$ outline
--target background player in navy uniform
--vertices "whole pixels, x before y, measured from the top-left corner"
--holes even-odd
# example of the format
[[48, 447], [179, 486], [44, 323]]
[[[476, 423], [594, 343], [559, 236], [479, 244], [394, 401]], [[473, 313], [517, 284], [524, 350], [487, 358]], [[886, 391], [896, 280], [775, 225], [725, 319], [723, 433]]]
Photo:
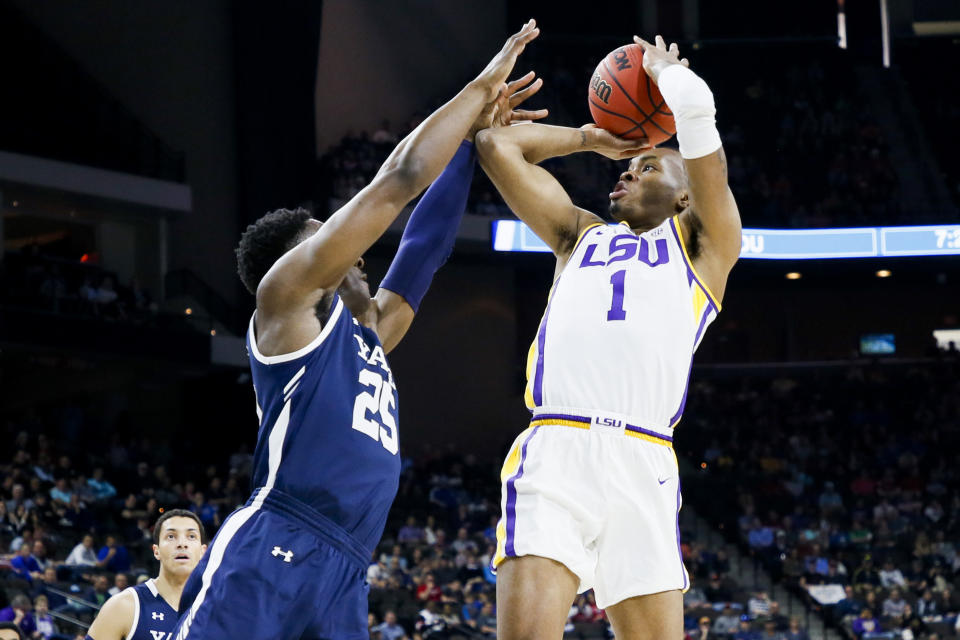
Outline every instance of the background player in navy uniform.
[[205, 551], [203, 525], [195, 514], [186, 510], [176, 509], [165, 512], [158, 520], [154, 528], [154, 555], [160, 563], [159, 576], [137, 586], [127, 588], [110, 598], [103, 606], [88, 632], [87, 640], [169, 640], [178, 620], [177, 610], [184, 585]]
[[[237, 250], [240, 276], [257, 301], [246, 337], [260, 422], [250, 501], [226, 520], [185, 588], [176, 638], [214, 640], [233, 638], [368, 638], [366, 567], [382, 533], [397, 487], [399, 475], [396, 386], [385, 356], [404, 335], [435, 272], [449, 254], [467, 197], [474, 164], [472, 136], [479, 128], [545, 116], [545, 112], [513, 112], [513, 107], [539, 88], [531, 73], [507, 86], [505, 82], [524, 45], [539, 34], [532, 20], [510, 39], [476, 79], [426, 120], [396, 147], [370, 185], [322, 224], [303, 210], [272, 212], [247, 229]], [[433, 181], [408, 223], [398, 252], [377, 295], [371, 299], [360, 255], [381, 236], [405, 205]]]

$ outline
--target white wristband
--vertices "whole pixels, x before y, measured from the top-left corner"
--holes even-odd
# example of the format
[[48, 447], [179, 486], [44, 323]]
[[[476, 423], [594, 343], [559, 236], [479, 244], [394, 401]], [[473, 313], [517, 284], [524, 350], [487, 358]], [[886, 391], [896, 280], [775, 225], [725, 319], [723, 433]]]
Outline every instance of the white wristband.
[[689, 69], [679, 64], [672, 64], [661, 72], [658, 79], [658, 87], [675, 118], [680, 154], [687, 159], [695, 159], [711, 154], [722, 146], [715, 119], [716, 110], [713, 95], [706, 82]]

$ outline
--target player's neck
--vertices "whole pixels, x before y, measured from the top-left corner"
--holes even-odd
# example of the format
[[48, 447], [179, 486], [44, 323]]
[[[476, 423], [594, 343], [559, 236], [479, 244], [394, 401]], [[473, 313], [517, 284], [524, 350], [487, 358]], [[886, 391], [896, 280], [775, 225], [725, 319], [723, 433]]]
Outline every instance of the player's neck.
[[158, 592], [169, 605], [174, 609], [178, 609], [182, 591], [189, 574], [182, 577], [167, 572], [161, 567], [158, 577], [153, 580]]

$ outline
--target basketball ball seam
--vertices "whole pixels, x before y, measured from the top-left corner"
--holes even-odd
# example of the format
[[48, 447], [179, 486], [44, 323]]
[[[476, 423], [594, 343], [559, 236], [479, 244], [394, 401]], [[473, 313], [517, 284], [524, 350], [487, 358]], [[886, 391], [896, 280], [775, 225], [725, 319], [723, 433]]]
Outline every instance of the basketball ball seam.
[[[629, 92], [626, 91], [615, 74], [613, 74], [608, 65], [606, 59], [604, 59], [601, 64], [602, 64], [609, 77], [613, 80], [624, 95], [628, 100], [636, 109], [640, 113], [648, 118], [650, 117], [647, 113], [632, 97]], [[650, 101], [651, 107], [653, 104], [652, 98]], [[649, 83], [649, 75], [648, 77], [644, 71], [644, 75], [648, 78]]]
[[617, 112], [612, 111], [602, 106], [590, 98], [589, 103], [604, 113], [622, 118], [630, 122], [635, 125], [634, 129], [638, 127], [643, 125], [630, 117]]
[[651, 81], [650, 76], [645, 74], [646, 78], [646, 86], [648, 95], [648, 99], [650, 103], [654, 108], [654, 113], [659, 113], [663, 115], [667, 115], [672, 117], [674, 115], [669, 110], [665, 111], [661, 111], [662, 107], [666, 106], [665, 99], [661, 101], [658, 105], [654, 103], [652, 96]]

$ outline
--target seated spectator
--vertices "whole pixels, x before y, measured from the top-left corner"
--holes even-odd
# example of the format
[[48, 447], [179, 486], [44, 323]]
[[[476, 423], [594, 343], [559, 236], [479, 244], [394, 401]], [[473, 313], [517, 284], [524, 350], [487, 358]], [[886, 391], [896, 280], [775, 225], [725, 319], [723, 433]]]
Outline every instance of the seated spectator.
[[691, 640], [712, 640], [716, 638], [717, 634], [712, 631], [712, 620], [707, 616], [701, 616], [698, 621], [697, 628], [690, 632], [688, 635]]
[[483, 606], [477, 619], [476, 626], [477, 630], [486, 637], [496, 638], [496, 616], [493, 605], [487, 601]]
[[50, 489], [49, 494], [52, 501], [64, 507], [69, 504], [71, 500], [72, 492], [68, 485], [68, 479], [62, 476], [57, 479], [54, 487]]
[[406, 632], [402, 626], [397, 623], [396, 612], [389, 610], [384, 613], [384, 622], [375, 626], [370, 630], [379, 633], [382, 640], [401, 640], [406, 637]]
[[30, 545], [26, 544], [22, 544], [17, 555], [10, 560], [10, 567], [12, 571], [20, 577], [28, 581], [31, 581], [36, 578], [38, 579], [42, 577], [42, 571], [40, 566], [31, 553]]
[[711, 573], [707, 587], [703, 590], [708, 601], [712, 603], [719, 603], [731, 601], [733, 597], [732, 589], [721, 579], [720, 575], [716, 573]]
[[899, 589], [894, 588], [883, 602], [882, 607], [882, 616], [894, 618], [902, 616], [905, 610], [908, 605], [906, 601], [903, 597]]
[[767, 593], [759, 590], [748, 602], [747, 609], [748, 613], [751, 617], [756, 618], [766, 615], [770, 612], [770, 604], [771, 602]]
[[53, 617], [49, 614], [49, 603], [46, 596], [40, 595], [34, 601], [34, 607], [33, 616], [36, 626], [36, 634], [45, 639], [49, 640], [59, 633]]
[[739, 628], [733, 636], [734, 640], [759, 640], [760, 636], [760, 633], [752, 629], [751, 620], [742, 618], [739, 624]]
[[771, 621], [764, 622], [764, 628], [762, 632], [759, 636], [759, 640], [783, 640], [784, 636], [782, 633], [776, 630], [775, 623]]
[[740, 618], [735, 614], [730, 606], [726, 606], [714, 622], [713, 629], [717, 635], [733, 635], [738, 630]]
[[220, 526], [220, 518], [219, 511], [216, 505], [206, 502], [203, 492], [196, 491], [193, 496], [193, 502], [190, 507], [190, 511], [197, 515], [206, 528], [214, 530]]
[[87, 480], [87, 484], [91, 492], [92, 499], [96, 501], [103, 501], [114, 497], [117, 493], [116, 488], [104, 478], [104, 471], [102, 467], [98, 467], [93, 470], [92, 476]]
[[118, 543], [116, 537], [112, 535], [108, 535], [104, 545], [99, 551], [97, 555], [97, 566], [114, 573], [121, 572], [129, 572], [131, 565], [129, 554], [125, 546]]
[[442, 598], [442, 590], [436, 583], [436, 579], [433, 573], [429, 573], [423, 582], [417, 588], [416, 595], [418, 600], [439, 602]]
[[459, 554], [471, 551], [475, 553], [478, 551], [478, 547], [475, 541], [469, 538], [468, 530], [464, 527], [458, 529], [457, 536], [451, 544], [451, 546], [455, 552]]
[[907, 604], [904, 610], [904, 614], [900, 619], [899, 627], [905, 630], [909, 630], [912, 634], [914, 638], [921, 638], [927, 631], [927, 626], [923, 619], [914, 610], [912, 606]]
[[858, 617], [853, 620], [852, 627], [853, 633], [857, 638], [861, 638], [866, 634], [879, 633], [882, 629], [879, 620], [874, 617], [871, 610], [864, 608]]
[[31, 556], [42, 573], [51, 562], [47, 557], [47, 552], [45, 543], [41, 540], [34, 540], [33, 547], [33, 551]]
[[800, 626], [800, 619], [796, 616], [791, 616], [789, 623], [789, 627], [783, 635], [786, 640], [810, 640], [807, 631]]
[[916, 604], [916, 614], [922, 617], [939, 615], [939, 605], [933, 596], [933, 592], [929, 589], [925, 589]]
[[109, 581], [106, 575], [97, 575], [94, 581], [93, 586], [88, 589], [84, 595], [85, 600], [94, 604], [99, 608], [110, 598], [109, 587]]
[[762, 616], [757, 621], [765, 626], [766, 624], [772, 622], [774, 625], [775, 630], [779, 632], [784, 631], [788, 628], [789, 624], [788, 617], [779, 612], [779, 603], [776, 601], [770, 601], [768, 613]]
[[848, 585], [844, 586], [845, 597], [837, 603], [835, 611], [837, 616], [842, 619], [848, 616], [856, 616], [859, 612], [863, 610], [863, 603], [856, 597], [852, 586]]
[[31, 611], [32, 606], [29, 598], [21, 593], [12, 598], [10, 606], [0, 610], [0, 622], [11, 622], [19, 627], [22, 632], [28, 637], [32, 635], [37, 629], [33, 615]]
[[418, 544], [424, 542], [424, 531], [418, 525], [415, 517], [411, 516], [407, 518], [406, 523], [399, 531], [397, 537], [397, 542], [404, 544]]
[[55, 611], [59, 611], [68, 608], [68, 603], [66, 598], [58, 593], [54, 593], [53, 589], [61, 590], [68, 585], [62, 585], [58, 580], [56, 567], [48, 566], [43, 575], [43, 579], [39, 580], [34, 583], [34, 595], [38, 597], [42, 596], [46, 598], [49, 608]]
[[879, 574], [881, 585], [885, 588], [902, 587], [906, 586], [906, 581], [901, 571], [895, 567], [892, 560], [888, 559], [884, 563], [882, 568]]
[[129, 579], [126, 573], [117, 573], [114, 578], [114, 585], [107, 592], [112, 596], [121, 592], [129, 586]]

